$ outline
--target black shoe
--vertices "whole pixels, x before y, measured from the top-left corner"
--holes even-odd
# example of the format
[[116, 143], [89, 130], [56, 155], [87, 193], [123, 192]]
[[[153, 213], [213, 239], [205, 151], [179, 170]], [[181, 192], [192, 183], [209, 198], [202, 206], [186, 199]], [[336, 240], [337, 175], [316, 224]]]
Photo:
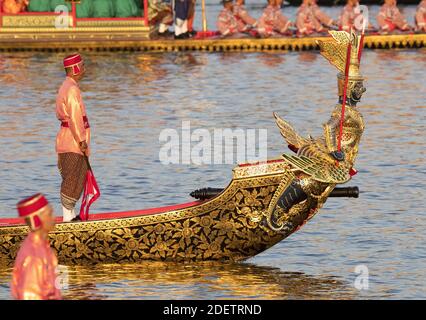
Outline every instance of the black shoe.
[[174, 33], [169, 31], [169, 30], [164, 31], [166, 32], [158, 32], [158, 36], [163, 38], [167, 38], [173, 36], [174, 34]]
[[77, 216], [71, 220], [71, 222], [75, 222], [82, 221], [82, 220], [79, 215]]
[[191, 37], [189, 33], [188, 32], [184, 32], [186, 33], [183, 33], [179, 35], [175, 35], [174, 38], [175, 39], [187, 39]]
[[191, 30], [193, 31], [188, 31], [189, 34], [193, 37], [195, 37], [196, 36], [198, 32], [195, 30]]

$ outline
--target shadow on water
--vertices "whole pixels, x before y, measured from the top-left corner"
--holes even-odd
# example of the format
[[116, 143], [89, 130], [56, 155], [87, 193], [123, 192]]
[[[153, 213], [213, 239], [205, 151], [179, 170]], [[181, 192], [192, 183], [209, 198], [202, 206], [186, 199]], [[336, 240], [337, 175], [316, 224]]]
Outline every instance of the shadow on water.
[[[231, 264], [207, 263], [183, 264], [156, 262], [144, 262], [137, 264], [117, 264], [86, 266], [61, 266], [61, 279], [68, 284], [67, 289], [62, 290], [64, 299], [187, 299], [203, 299], [207, 297], [211, 299], [356, 299], [356, 292], [346, 283], [338, 278], [327, 276], [313, 276], [297, 272], [283, 272], [278, 268], [262, 266], [246, 263]], [[1, 269], [0, 274], [0, 298], [7, 299], [9, 295], [9, 285], [11, 269]]]

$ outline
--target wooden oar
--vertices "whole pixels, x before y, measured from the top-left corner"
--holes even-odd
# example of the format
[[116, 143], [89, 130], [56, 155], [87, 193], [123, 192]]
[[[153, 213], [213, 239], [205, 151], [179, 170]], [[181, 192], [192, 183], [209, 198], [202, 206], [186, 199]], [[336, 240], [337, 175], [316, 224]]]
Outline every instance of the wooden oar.
[[[204, 188], [196, 190], [190, 193], [190, 195], [194, 198], [201, 200], [205, 200], [210, 199], [216, 196], [225, 190], [226, 189], [218, 188], [213, 188], [207, 187], [209, 188]], [[352, 187], [338, 187], [334, 188], [332, 192], [330, 193], [329, 197], [337, 197], [358, 198], [359, 196], [359, 188], [356, 186]]]

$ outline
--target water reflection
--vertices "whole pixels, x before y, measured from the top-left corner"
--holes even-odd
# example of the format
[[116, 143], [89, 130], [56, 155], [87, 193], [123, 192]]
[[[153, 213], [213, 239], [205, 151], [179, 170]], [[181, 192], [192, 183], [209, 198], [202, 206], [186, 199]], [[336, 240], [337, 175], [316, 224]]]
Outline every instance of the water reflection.
[[267, 53], [259, 55], [258, 56], [258, 60], [266, 66], [269, 67], [274, 67], [279, 65], [284, 62], [284, 54], [282, 53]]
[[8, 86], [19, 83], [26, 82], [28, 73], [29, 59], [25, 55], [21, 55], [17, 57], [6, 55], [0, 57], [0, 81], [5, 83]]
[[[332, 277], [311, 276], [300, 272], [284, 272], [277, 268], [256, 265], [247, 263], [235, 264], [202, 263], [192, 264], [181, 264], [154, 262], [145, 262], [137, 264], [117, 264], [89, 266], [73, 266], [69, 267], [61, 266], [62, 276], [66, 281], [68, 288], [61, 291], [65, 299], [202, 299], [206, 297], [218, 299], [350, 299], [356, 298], [356, 292], [351, 286], [340, 279]], [[0, 273], [0, 283], [7, 283], [11, 269], [2, 269]], [[0, 299], [8, 298], [3, 295]]]
[[311, 63], [315, 61], [319, 55], [314, 52], [309, 52], [301, 51], [298, 56], [298, 60], [303, 63]]

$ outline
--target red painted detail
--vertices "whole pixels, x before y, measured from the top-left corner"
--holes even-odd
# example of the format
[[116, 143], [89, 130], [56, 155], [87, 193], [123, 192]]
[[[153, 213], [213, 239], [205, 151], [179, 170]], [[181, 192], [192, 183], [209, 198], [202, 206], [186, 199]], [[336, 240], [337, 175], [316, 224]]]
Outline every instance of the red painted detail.
[[[238, 164], [239, 167], [253, 166], [258, 165], [265, 164], [262, 162], [256, 162], [252, 163], [248, 163]], [[282, 162], [285, 160], [281, 159], [274, 159], [272, 160], [267, 160], [266, 163], [273, 163]]]
[[72, 16], [72, 26], [74, 29], [77, 25], [76, 7], [76, 3], [74, 2], [72, 2], [72, 8], [71, 12]]
[[349, 172], [349, 174], [351, 177], [357, 174], [358, 172], [355, 168], [351, 168]]
[[[123, 218], [134, 217], [146, 215], [151, 215], [163, 213], [187, 208], [199, 205], [206, 201], [195, 201], [193, 202], [185, 203], [181, 204], [148, 209], [129, 211], [92, 214], [90, 214], [88, 221], [103, 220]], [[20, 218], [4, 218], [0, 220], [0, 226], [17, 226], [25, 224], [24, 219]], [[57, 217], [55, 220], [57, 224], [62, 222], [62, 217]]]
[[2, 28], [3, 18], [3, 11], [2, 13], [3, 2], [4, 1], [0, 0], [0, 29]]
[[218, 31], [198, 31], [195, 37], [193, 38], [198, 39], [200, 39], [212, 37], [220, 35], [220, 32]]
[[148, 16], [148, 0], [140, 0], [143, 1], [144, 10], [144, 14], [145, 26], [148, 26], [149, 25]]

